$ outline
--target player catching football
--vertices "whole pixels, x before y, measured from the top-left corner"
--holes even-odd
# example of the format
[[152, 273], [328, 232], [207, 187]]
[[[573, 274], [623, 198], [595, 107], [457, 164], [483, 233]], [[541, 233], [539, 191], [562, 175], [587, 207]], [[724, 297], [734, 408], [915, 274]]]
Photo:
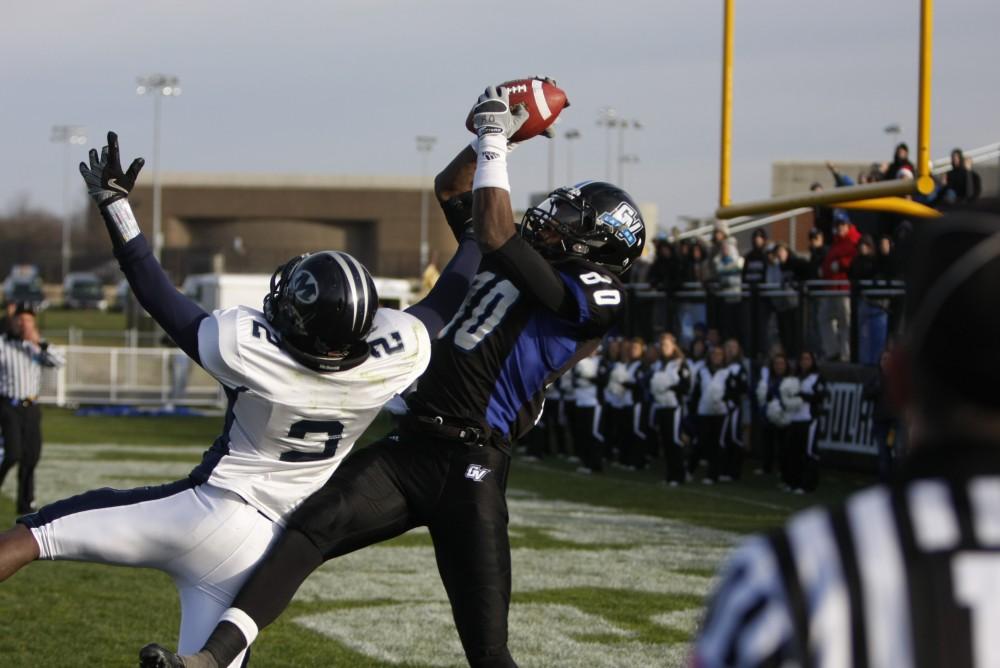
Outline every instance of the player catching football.
[[[511, 569], [505, 494], [511, 444], [529, 431], [540, 411], [545, 387], [591, 352], [616, 319], [623, 305], [624, 293], [618, 278], [641, 252], [645, 239], [644, 224], [635, 203], [623, 190], [606, 183], [590, 182], [555, 190], [546, 201], [526, 213], [519, 230], [513, 223], [507, 169], [508, 140], [527, 118], [524, 109], [511, 110], [507, 90], [489, 88], [473, 108], [478, 149], [465, 149], [447, 171], [472, 174], [472, 218], [483, 259], [461, 307], [434, 344], [430, 365], [408, 402], [411, 410], [398, 435], [358, 451], [288, 518], [288, 527], [221, 619], [201, 652], [181, 658], [154, 644], [142, 649], [143, 666], [225, 667], [256, 638], [259, 629], [274, 621], [309, 574], [327, 560], [399, 535], [422, 524], [430, 529], [439, 569], [469, 664], [478, 668], [515, 666], [507, 645], [507, 621], [511, 590]], [[460, 201], [462, 193], [439, 181], [435, 190], [441, 202]]]
[[[127, 490], [101, 489], [59, 501], [21, 518], [14, 528], [0, 535], [0, 581], [35, 559], [61, 559], [158, 568], [173, 577], [181, 599], [180, 651], [195, 652], [295, 508], [330, 477], [389, 398], [406, 389], [427, 367], [432, 339], [462, 301], [482, 254], [469, 234], [429, 295], [405, 312], [380, 307], [372, 277], [358, 261], [344, 252], [326, 251], [298, 256], [276, 270], [261, 311], [241, 306], [208, 314], [174, 288], [155, 259], [126, 199], [144, 162], [138, 158], [125, 173], [120, 167], [117, 137], [111, 132], [102, 153], [91, 150], [89, 164], [80, 164], [81, 172], [110, 232], [115, 254], [138, 300], [179, 346], [223, 385], [228, 401], [223, 432], [189, 476], [171, 484]], [[454, 230], [464, 228], [468, 217], [455, 208], [445, 211]], [[242, 651], [224, 665], [241, 665]]]

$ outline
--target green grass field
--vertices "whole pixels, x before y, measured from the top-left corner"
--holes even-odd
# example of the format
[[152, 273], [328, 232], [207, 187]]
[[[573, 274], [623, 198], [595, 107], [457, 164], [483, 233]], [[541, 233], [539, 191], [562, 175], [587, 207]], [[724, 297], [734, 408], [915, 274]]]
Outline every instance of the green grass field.
[[[779, 492], [771, 478], [752, 477], [735, 486], [663, 488], [654, 472], [613, 472], [600, 476], [581, 476], [560, 459], [539, 463], [515, 461], [509, 483], [514, 579], [510, 646], [524, 666], [682, 666], [716, 567], [741, 534], [779, 524], [790, 512], [816, 502], [836, 499], [868, 481], [860, 476], [827, 473], [820, 495], [798, 498]], [[280, 621], [263, 632], [255, 648], [254, 666], [462, 666], [464, 662], [426, 532], [417, 529], [396, 540], [332, 561], [311, 577]], [[167, 575], [154, 571], [65, 562], [37, 562], [0, 585], [0, 666], [134, 665], [137, 649], [150, 640], [174, 645], [179, 614], [174, 589]], [[213, 440], [221, 424], [220, 418], [77, 418], [67, 411], [47, 409], [44, 424], [46, 448], [38, 475], [40, 501], [45, 502], [99, 486], [128, 487], [179, 479], [199, 460], [199, 451]], [[0, 498], [0, 522], [12, 523], [14, 480], [9, 479]], [[387, 425], [378, 421], [369, 433], [382, 434]]]

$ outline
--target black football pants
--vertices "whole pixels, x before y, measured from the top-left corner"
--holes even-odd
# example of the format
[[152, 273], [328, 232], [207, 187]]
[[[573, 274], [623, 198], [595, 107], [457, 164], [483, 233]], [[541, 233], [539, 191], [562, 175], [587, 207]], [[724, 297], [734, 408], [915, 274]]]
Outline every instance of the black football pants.
[[4, 400], [0, 405], [0, 429], [4, 438], [4, 453], [0, 471], [0, 487], [9, 471], [14, 465], [19, 465], [18, 474], [17, 513], [22, 514], [31, 512], [34, 495], [34, 473], [40, 457], [42, 443], [41, 436], [41, 411], [37, 404], [15, 406]]
[[507, 648], [507, 621], [511, 590], [511, 573], [505, 489], [510, 457], [494, 447], [457, 444], [405, 432], [396, 440], [384, 439], [349, 456], [322, 488], [308, 498], [288, 519], [286, 532], [248, 581], [232, 604], [247, 613], [261, 628], [272, 621], [289, 602], [296, 588], [321, 560], [298, 559], [303, 534], [316, 548], [324, 561], [394, 537], [423, 524], [429, 528], [439, 570], [469, 664], [478, 668], [508, 668], [516, 666]]

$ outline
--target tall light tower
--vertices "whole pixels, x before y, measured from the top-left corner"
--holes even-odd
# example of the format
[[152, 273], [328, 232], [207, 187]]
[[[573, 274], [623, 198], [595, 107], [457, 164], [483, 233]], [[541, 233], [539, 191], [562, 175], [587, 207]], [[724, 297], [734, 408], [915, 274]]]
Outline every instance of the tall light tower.
[[611, 181], [613, 169], [612, 164], [612, 138], [613, 128], [617, 126], [618, 116], [617, 111], [611, 107], [604, 107], [599, 112], [599, 116], [596, 124], [606, 128], [606, 181]]
[[177, 96], [181, 94], [178, 77], [170, 75], [158, 74], [154, 74], [144, 77], [138, 77], [136, 91], [138, 95], [152, 94], [154, 101], [153, 151], [152, 163], [153, 173], [153, 253], [158, 261], [161, 257], [163, 242], [161, 223], [161, 191], [159, 161], [160, 145], [161, 103], [163, 97]]
[[423, 272], [427, 266], [429, 259], [428, 226], [428, 204], [429, 196], [426, 182], [428, 158], [438, 138], [431, 136], [416, 136], [417, 149], [421, 157], [421, 169], [420, 173], [421, 191], [420, 236], [419, 256], [420, 260], [419, 272]]
[[625, 131], [628, 129], [639, 130], [643, 127], [641, 121], [634, 119], [630, 119], [618, 118], [617, 125], [619, 131], [618, 154], [618, 185], [624, 188], [624, 165], [628, 162], [638, 162], [637, 156], [632, 155], [626, 156], [625, 151]]
[[68, 204], [69, 174], [71, 159], [70, 151], [72, 146], [84, 145], [86, 141], [85, 130], [82, 126], [70, 125], [56, 125], [52, 127], [51, 142], [63, 144], [63, 150], [61, 207], [63, 219], [62, 224], [61, 271], [63, 279], [69, 273], [71, 256], [71, 217]]
[[567, 166], [567, 178], [566, 185], [573, 185], [573, 142], [581, 137], [580, 131], [576, 129], [570, 129], [565, 132], [564, 136], [566, 140]]

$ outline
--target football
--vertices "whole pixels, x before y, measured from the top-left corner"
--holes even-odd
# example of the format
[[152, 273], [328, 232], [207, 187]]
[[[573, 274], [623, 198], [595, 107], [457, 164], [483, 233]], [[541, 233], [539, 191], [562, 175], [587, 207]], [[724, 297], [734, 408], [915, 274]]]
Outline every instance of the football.
[[[509, 81], [499, 85], [507, 88], [510, 93], [509, 99], [512, 108], [520, 104], [525, 104], [529, 112], [529, 118], [510, 139], [515, 142], [523, 141], [542, 133], [556, 120], [563, 109], [569, 105], [565, 92], [554, 84], [539, 78], [530, 78]], [[466, 121], [466, 126], [469, 131], [474, 132], [471, 110]]]

